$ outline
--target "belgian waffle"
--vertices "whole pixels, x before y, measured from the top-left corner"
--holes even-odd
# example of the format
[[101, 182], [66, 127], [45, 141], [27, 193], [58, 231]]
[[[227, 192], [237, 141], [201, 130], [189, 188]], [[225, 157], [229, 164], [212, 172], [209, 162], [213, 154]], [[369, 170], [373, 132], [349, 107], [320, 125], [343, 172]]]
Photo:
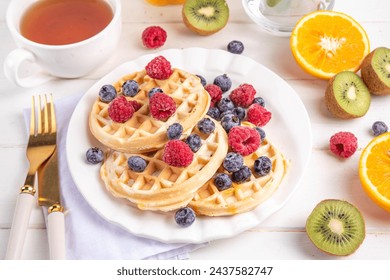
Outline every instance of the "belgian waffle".
[[[259, 148], [253, 153], [244, 158], [244, 164], [253, 170], [254, 161], [261, 156], [266, 156], [270, 158], [272, 162], [272, 168], [270, 173], [262, 177], [254, 174], [253, 171], [249, 181], [242, 183], [233, 183], [231, 188], [221, 191], [214, 185], [214, 177], [207, 181], [202, 187], [198, 189], [192, 200], [189, 204], [198, 215], [215, 216], [226, 216], [246, 212], [252, 210], [272, 195], [277, 189], [286, 173], [288, 163], [280, 152], [268, 141], [264, 140]], [[217, 172], [226, 172], [222, 165]]]
[[146, 169], [142, 172], [137, 173], [129, 169], [127, 165], [127, 159], [134, 154], [124, 153], [118, 151], [110, 150], [107, 154], [100, 171], [101, 178], [102, 178], [108, 191], [116, 197], [125, 198], [142, 210], [169, 211], [185, 206], [190, 202], [198, 188], [200, 187], [210, 179], [222, 163], [228, 149], [227, 134], [218, 122], [214, 122], [215, 126], [214, 132], [208, 135], [201, 133], [196, 126], [191, 132], [199, 135], [202, 140], [202, 145], [200, 149], [194, 153], [194, 158], [191, 164], [186, 167], [178, 167], [170, 166], [162, 160], [163, 149], [147, 153], [137, 154], [145, 159], [148, 163]]
[[[94, 104], [90, 113], [89, 122], [90, 131], [101, 143], [110, 148], [120, 151], [134, 153], [140, 153], [155, 150], [162, 147], [168, 140], [166, 133], [167, 127], [173, 123], [177, 122], [182, 125], [184, 131], [191, 130], [199, 120], [205, 116], [209, 107], [210, 101], [210, 96], [204, 89], [199, 78], [194, 75], [178, 69], [174, 69], [172, 74], [167, 80], [156, 80], [147, 75], [145, 70], [133, 73], [123, 77], [114, 84], [118, 94], [122, 94], [122, 86], [125, 81], [130, 80], [134, 80], [138, 82], [140, 89], [139, 93], [134, 97], [125, 97], [129, 100], [135, 100], [142, 105], [126, 123], [118, 123], [111, 120], [108, 114], [108, 104], [97, 99]], [[165, 121], [158, 120], [152, 117], [149, 112], [148, 91], [155, 87], [160, 87], [165, 93], [173, 98], [176, 104], [176, 112]]]

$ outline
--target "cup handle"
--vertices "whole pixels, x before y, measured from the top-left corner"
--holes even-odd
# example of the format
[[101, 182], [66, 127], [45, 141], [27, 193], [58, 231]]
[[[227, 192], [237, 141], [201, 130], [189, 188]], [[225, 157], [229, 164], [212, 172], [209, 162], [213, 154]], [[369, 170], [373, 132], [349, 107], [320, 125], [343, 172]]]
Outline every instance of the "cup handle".
[[24, 77], [19, 77], [19, 70], [23, 62], [36, 63], [36, 59], [34, 54], [27, 50], [20, 48], [14, 50], [8, 54], [5, 60], [4, 65], [4, 73], [7, 79], [18, 85], [22, 87], [32, 87], [40, 85], [46, 82], [55, 78], [55, 77], [43, 72], [32, 73], [31, 75]]

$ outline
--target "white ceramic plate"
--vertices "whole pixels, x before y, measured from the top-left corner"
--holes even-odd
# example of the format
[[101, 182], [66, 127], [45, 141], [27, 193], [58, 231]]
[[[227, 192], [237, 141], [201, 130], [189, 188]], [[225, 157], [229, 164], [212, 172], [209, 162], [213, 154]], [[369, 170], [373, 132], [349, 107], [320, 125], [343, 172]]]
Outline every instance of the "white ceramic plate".
[[[67, 157], [72, 176], [80, 192], [95, 211], [109, 221], [119, 225], [136, 235], [142, 236], [169, 243], [176, 242], [185, 242], [198, 243], [223, 238], [231, 237], [258, 225], [264, 220], [282, 207], [291, 196], [298, 186], [310, 157], [311, 149], [311, 128], [308, 116], [303, 104], [293, 89], [282, 79], [271, 71], [250, 58], [240, 55], [236, 55], [220, 50], [212, 50], [196, 48], [170, 49], [154, 54], [146, 55], [132, 61], [124, 63], [95, 83], [84, 95], [75, 109], [69, 127], [67, 138]], [[98, 96], [98, 91], [102, 85], [115, 82], [121, 77], [129, 73], [143, 69], [148, 62], [158, 54], [165, 56], [174, 67], [204, 76], [210, 84], [217, 75], [227, 73], [233, 82], [232, 89], [242, 83], [250, 83], [255, 87], [259, 95], [265, 99], [267, 108], [272, 112], [273, 116], [271, 120], [264, 128], [270, 141], [274, 143], [291, 163], [288, 173], [279, 188], [273, 196], [254, 210], [250, 212], [230, 217], [198, 217], [193, 225], [187, 228], [181, 228], [176, 225], [172, 213], [158, 213], [139, 210], [129, 206], [124, 200], [114, 198], [106, 190], [99, 176], [100, 165], [90, 165], [85, 162], [85, 151], [92, 146], [99, 146], [103, 148], [93, 137], [89, 131], [88, 124], [88, 116], [93, 103]]]

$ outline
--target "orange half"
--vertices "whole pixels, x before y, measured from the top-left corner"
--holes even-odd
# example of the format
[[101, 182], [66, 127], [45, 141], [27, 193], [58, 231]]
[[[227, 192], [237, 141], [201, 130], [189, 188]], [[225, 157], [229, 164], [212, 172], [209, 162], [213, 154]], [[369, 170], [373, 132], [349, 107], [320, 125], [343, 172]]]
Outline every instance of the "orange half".
[[339, 72], [348, 70], [355, 72], [359, 70], [363, 59], [370, 53], [370, 48], [368, 36], [363, 28], [358, 22], [348, 15], [334, 11], [316, 11], [301, 18], [296, 25], [291, 34], [290, 43], [291, 50], [296, 61], [306, 72], [316, 77], [323, 79], [330, 79]]
[[371, 199], [377, 204], [386, 210], [390, 212], [390, 131], [374, 138], [364, 149], [360, 158], [359, 165], [359, 175], [363, 188]]

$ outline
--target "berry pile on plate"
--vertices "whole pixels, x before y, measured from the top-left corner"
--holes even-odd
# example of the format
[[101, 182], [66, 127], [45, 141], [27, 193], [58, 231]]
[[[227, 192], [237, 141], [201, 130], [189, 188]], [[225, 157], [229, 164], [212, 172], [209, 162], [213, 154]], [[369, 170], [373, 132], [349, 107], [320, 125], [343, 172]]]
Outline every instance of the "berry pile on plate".
[[233, 82], [226, 73], [218, 76], [208, 85], [205, 78], [173, 67], [164, 56], [156, 56], [143, 69], [120, 78], [111, 84], [102, 85], [90, 112], [89, 127], [92, 134], [106, 149], [92, 147], [86, 152], [87, 162], [96, 164], [101, 163], [100, 174], [106, 188], [111, 194], [119, 199], [123, 199], [142, 210], [172, 213], [177, 224], [186, 228], [196, 221], [197, 215], [220, 216], [232, 215], [252, 210], [274, 193], [285, 176], [288, 164], [283, 155], [268, 140], [263, 127], [271, 120], [272, 114], [266, 109], [264, 99], [258, 96], [254, 87], [249, 82], [233, 87]]

